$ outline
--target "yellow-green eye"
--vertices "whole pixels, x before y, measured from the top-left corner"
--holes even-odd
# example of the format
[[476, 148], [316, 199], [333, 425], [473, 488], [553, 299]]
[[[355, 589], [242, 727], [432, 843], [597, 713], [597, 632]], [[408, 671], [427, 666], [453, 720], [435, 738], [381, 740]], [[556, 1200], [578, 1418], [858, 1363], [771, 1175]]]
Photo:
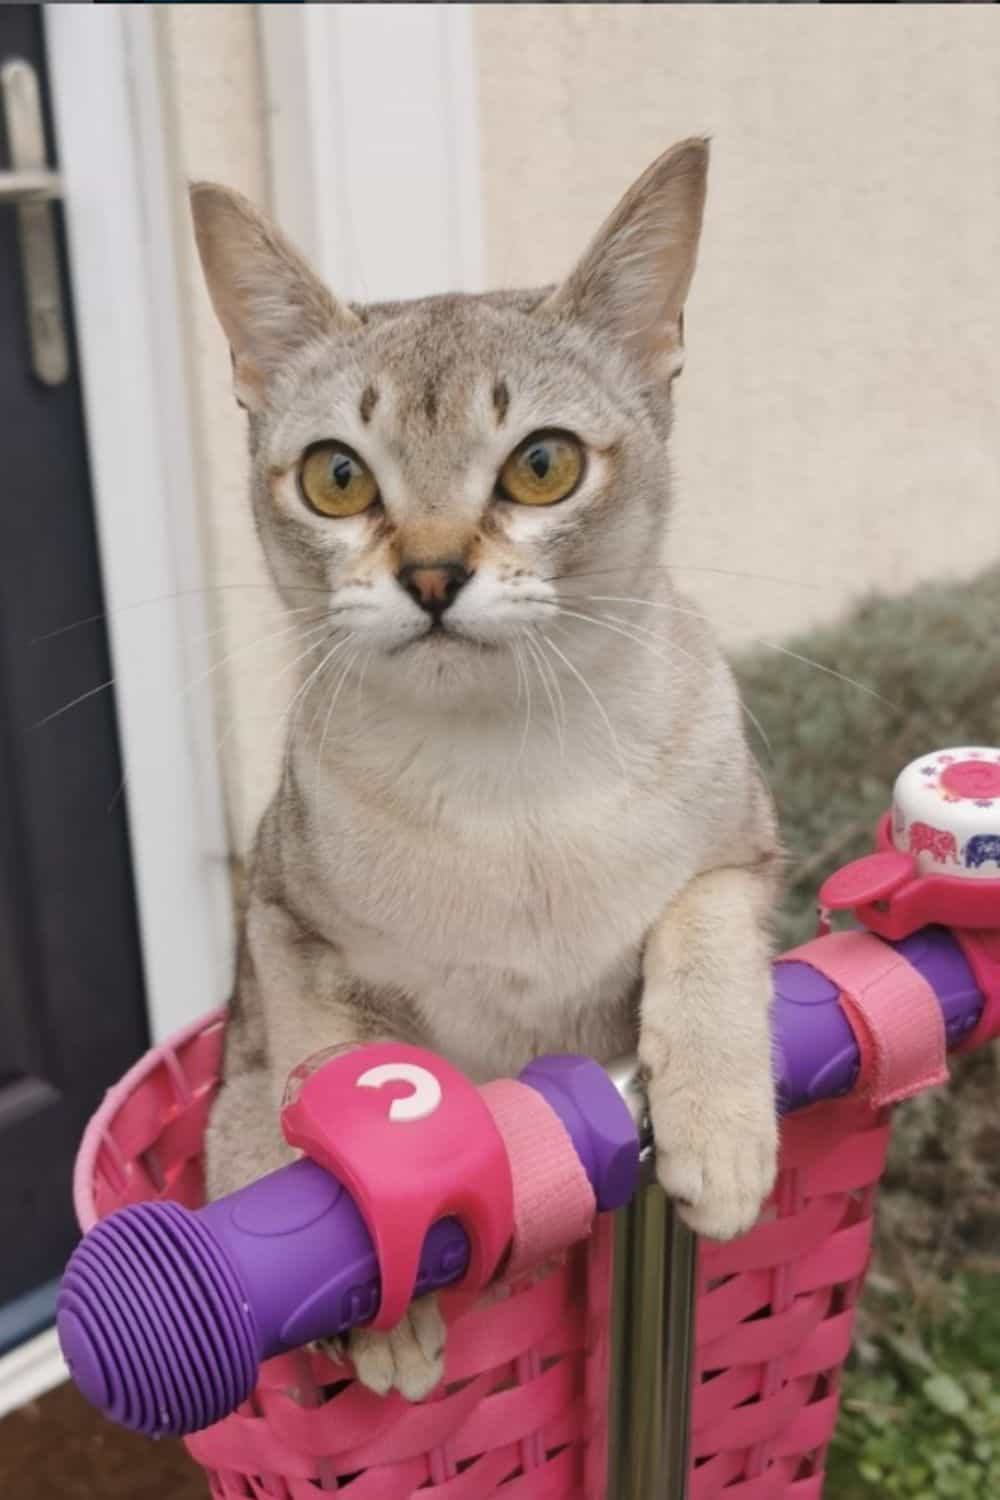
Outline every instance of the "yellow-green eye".
[[340, 443], [329, 442], [316, 445], [305, 453], [300, 470], [300, 482], [303, 494], [313, 509], [324, 516], [341, 518], [358, 515], [368, 509], [378, 498], [378, 487], [374, 476], [365, 463], [351, 449]]
[[581, 443], [572, 434], [556, 431], [540, 431], [530, 435], [509, 456], [501, 469], [498, 482], [499, 491], [504, 498], [523, 505], [540, 506], [552, 505], [567, 498], [577, 487], [584, 471], [584, 455]]

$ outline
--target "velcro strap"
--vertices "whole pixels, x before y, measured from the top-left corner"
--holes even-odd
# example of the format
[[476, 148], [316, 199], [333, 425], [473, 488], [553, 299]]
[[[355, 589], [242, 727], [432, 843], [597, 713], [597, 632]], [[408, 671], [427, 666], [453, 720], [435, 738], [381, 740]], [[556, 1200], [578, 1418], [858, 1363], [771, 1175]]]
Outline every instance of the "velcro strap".
[[841, 992], [843, 1008], [860, 1050], [860, 1068], [857, 1090], [866, 1093], [876, 1107], [891, 1104], [947, 1081], [946, 1036], [942, 1010], [933, 989], [920, 973], [889, 944], [865, 931], [828, 933], [781, 956], [785, 959], [805, 962], [831, 980]]
[[595, 1194], [566, 1127], [538, 1091], [515, 1080], [498, 1080], [484, 1085], [480, 1091], [505, 1143], [513, 1181], [514, 1231], [510, 1254], [502, 1276], [507, 1281], [539, 1265], [590, 1235], [596, 1212]]

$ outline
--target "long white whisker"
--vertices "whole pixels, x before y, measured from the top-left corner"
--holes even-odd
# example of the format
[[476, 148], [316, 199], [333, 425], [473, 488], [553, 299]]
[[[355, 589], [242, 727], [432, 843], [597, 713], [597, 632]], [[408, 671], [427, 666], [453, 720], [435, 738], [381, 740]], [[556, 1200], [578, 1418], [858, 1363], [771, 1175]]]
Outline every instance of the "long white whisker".
[[[274, 687], [278, 682], [315, 651], [322, 649], [330, 638], [328, 633], [324, 638], [314, 642], [284, 665], [275, 673], [269, 675], [265, 684], [268, 690]], [[235, 728], [237, 723], [235, 711], [230, 717], [230, 721], [223, 734], [216, 742], [215, 752], [217, 757]]]
[[356, 708], [359, 713], [362, 702], [364, 682], [368, 667], [375, 652], [375, 647], [370, 647], [364, 658], [359, 675], [356, 682]]
[[564, 581], [627, 573], [640, 574], [655, 572], [687, 572], [702, 573], [796, 587], [815, 592], [840, 585], [836, 579], [826, 584], [774, 575], [766, 575], [740, 570], [694, 565], [673, 562], [668, 564], [631, 564], [613, 568], [565, 573], [545, 576], [542, 580], [549, 582]]
[[531, 720], [532, 698], [530, 683], [530, 675], [521, 655], [520, 646], [517, 642], [512, 642], [512, 647], [523, 673], [525, 688], [526, 703], [524, 727], [522, 732], [518, 754], [518, 763], [523, 759], [529, 733]]
[[597, 709], [605, 725], [617, 756], [626, 790], [626, 799], [631, 800], [631, 784], [622, 750], [612, 723], [602, 703], [584, 676], [548, 636], [543, 633], [541, 637], [550, 650], [559, 658], [585, 690]]
[[[30, 644], [35, 645], [95, 623], [114, 618], [121, 614], [156, 603], [175, 602], [180, 599], [216, 592], [242, 590], [263, 590], [275, 595], [274, 585], [262, 583], [258, 584], [223, 584], [184, 589], [143, 599], [83, 618], [33, 638]], [[312, 592], [329, 596], [329, 589], [295, 585], [291, 592]], [[284, 608], [278, 600], [275, 607]], [[322, 608], [318, 605], [305, 608]], [[283, 610], [289, 614], [295, 611]]]
[[35, 723], [32, 728], [38, 729], [51, 722], [78, 705], [93, 697], [98, 693], [112, 687], [117, 679], [113, 677], [81, 694]]
[[278, 723], [280, 728], [285, 724], [296, 705], [300, 704], [288, 726], [288, 740], [290, 741], [296, 719], [307, 694], [312, 684], [338, 651], [355, 638], [352, 632], [338, 640], [317, 667], [310, 672], [293, 697], [280, 717]]
[[516, 675], [516, 696], [515, 707], [519, 707], [521, 703], [523, 694], [523, 666], [519, 653], [517, 652], [515, 643], [511, 641], [510, 646], [511, 657], [514, 663]]
[[[575, 619], [607, 629], [611, 633], [620, 635], [636, 644], [644, 647], [661, 660], [669, 660], [669, 654], [662, 650], [655, 650], [634, 633], [631, 625], [626, 628], [609, 622], [613, 617], [599, 617], [559, 607], [559, 615]], [[683, 653], [691, 656], [691, 660], [698, 660], [689, 653]]]
[[[900, 706], [887, 699], [869, 686], [831, 667], [800, 654], [789, 648], [755, 635], [750, 638], [753, 643], [787, 656], [856, 688], [892, 710]], [[678, 611], [676, 606], [663, 602], [618, 596], [587, 596], [590, 601], [635, 604], [650, 608]], [[701, 612], [688, 610], [683, 612], [694, 614], [711, 623], [710, 616]]]
[[[231, 661], [234, 656], [238, 653], [234, 651], [223, 657], [221, 661], [216, 661], [204, 675], [184, 689], [183, 693], [178, 694], [177, 701], [179, 703], [191, 695], [200, 682], [218, 670], [220, 666], [225, 666], [226, 661]], [[222, 748], [234, 729], [237, 722], [237, 716], [234, 711], [229, 716], [229, 722], [223, 731], [216, 740], [216, 748], [214, 748], [214, 755], [217, 760], [222, 752]], [[296, 663], [317, 649], [322, 645], [321, 639], [296, 657], [282, 668], [275, 678], [267, 680], [270, 681], [276, 681], [292, 669]], [[114, 794], [108, 804], [108, 814], [114, 809], [115, 802], [117, 802], [129, 782], [129, 772], [125, 771], [119, 782]], [[287, 630], [280, 630], [270, 636], [262, 636], [257, 640], [252, 640], [249, 645], [261, 645], [261, 642], [268, 642], [268, 640], [276, 640], [290, 632]], [[307, 640], [311, 636], [319, 630], [326, 630], [328, 622], [324, 621], [322, 625], [318, 625], [303, 632], [303, 640]], [[298, 621], [296, 625], [292, 625], [292, 630], [298, 630], [301, 626], [301, 621]]]
[[[230, 628], [231, 623], [227, 622], [197, 636], [193, 638], [192, 645], [201, 646], [213, 639], [225, 634]], [[329, 612], [323, 605], [312, 604], [292, 610], [281, 610], [282, 616], [300, 615], [310, 612], [318, 616], [322, 614], [325, 618]], [[300, 624], [307, 623], [299, 621]]]
[[[604, 613], [599, 618], [604, 622], [611, 622], [640, 633], [661, 645], [666, 645], [669, 652], [678, 653], [702, 668], [706, 665], [701, 659], [675, 641], [645, 627], [617, 616]], [[757, 730], [767, 751], [769, 758], [773, 759], [773, 751], [768, 734], [759, 719], [749, 707], [738, 692], [737, 697], [742, 710]]]
[[[223, 667], [241, 658], [255, 648], [283, 639], [301, 630], [301, 622], [296, 621], [280, 630], [266, 633], [242, 644], [226, 654], [187, 685], [177, 701], [182, 702], [200, 686]], [[320, 624], [306, 629], [302, 634], [302, 639], [308, 639], [328, 627], [329, 621], [325, 618]]]
[[711, 623], [710, 618], [705, 612], [697, 608], [679, 605], [675, 603], [662, 601], [656, 602], [629, 596], [607, 596], [585, 595], [581, 598], [587, 602], [610, 603], [628, 603], [638, 605], [645, 605], [666, 610], [673, 614], [693, 617]]
[[341, 692], [353, 666], [364, 649], [363, 645], [359, 645], [348, 659], [341, 674], [336, 687], [331, 697], [317, 753], [314, 789], [314, 798], [318, 805], [323, 752], [335, 707]]
[[899, 704], [887, 699], [868, 685], [824, 664], [807, 657], [777, 643], [755, 637], [755, 643], [798, 661], [861, 691], [890, 709], [898, 710]]
[[[223, 666], [248, 650], [263, 643], [280, 638], [299, 628], [297, 623], [280, 631], [267, 633], [227, 654], [182, 689], [173, 699], [174, 705], [180, 704], [199, 686]], [[118, 676], [113, 676], [104, 682], [86, 691], [47, 715], [35, 723], [34, 728], [39, 729], [97, 694], [114, 686]]]
[[[557, 709], [557, 703], [549, 679], [550, 672], [561, 697], [561, 688], [554, 670], [544, 657], [529, 630], [524, 637], [524, 645], [536, 667], [550, 706], [560, 751], [561, 760], [565, 763], [565, 725], [560, 719]], [[563, 708], [565, 712], [565, 704], [563, 699]]]

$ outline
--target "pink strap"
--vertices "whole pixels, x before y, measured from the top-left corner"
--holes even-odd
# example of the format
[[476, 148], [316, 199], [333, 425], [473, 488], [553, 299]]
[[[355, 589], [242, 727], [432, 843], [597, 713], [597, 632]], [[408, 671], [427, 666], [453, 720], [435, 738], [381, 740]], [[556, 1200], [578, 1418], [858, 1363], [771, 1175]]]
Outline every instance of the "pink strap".
[[794, 949], [782, 958], [804, 962], [832, 980], [841, 991], [843, 1008], [861, 1051], [861, 1065], [858, 1087], [868, 1093], [874, 1107], [894, 1103], [948, 1080], [945, 1028], [940, 1006], [930, 985], [894, 948], [868, 932], [834, 932]]
[[507, 1148], [514, 1189], [514, 1231], [511, 1253], [503, 1276], [508, 1280], [534, 1268], [590, 1234], [596, 1211], [595, 1195], [566, 1128], [540, 1094], [528, 1086], [512, 1080], [500, 1080], [487, 1084], [480, 1090]]

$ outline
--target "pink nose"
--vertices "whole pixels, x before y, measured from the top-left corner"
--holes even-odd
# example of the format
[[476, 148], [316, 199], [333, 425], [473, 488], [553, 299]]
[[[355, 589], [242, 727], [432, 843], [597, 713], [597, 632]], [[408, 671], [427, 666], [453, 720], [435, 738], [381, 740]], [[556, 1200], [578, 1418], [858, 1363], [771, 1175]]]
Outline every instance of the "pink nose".
[[427, 564], [409, 564], [401, 567], [397, 576], [401, 584], [421, 608], [437, 619], [448, 609], [461, 589], [471, 576], [462, 563], [447, 561]]

